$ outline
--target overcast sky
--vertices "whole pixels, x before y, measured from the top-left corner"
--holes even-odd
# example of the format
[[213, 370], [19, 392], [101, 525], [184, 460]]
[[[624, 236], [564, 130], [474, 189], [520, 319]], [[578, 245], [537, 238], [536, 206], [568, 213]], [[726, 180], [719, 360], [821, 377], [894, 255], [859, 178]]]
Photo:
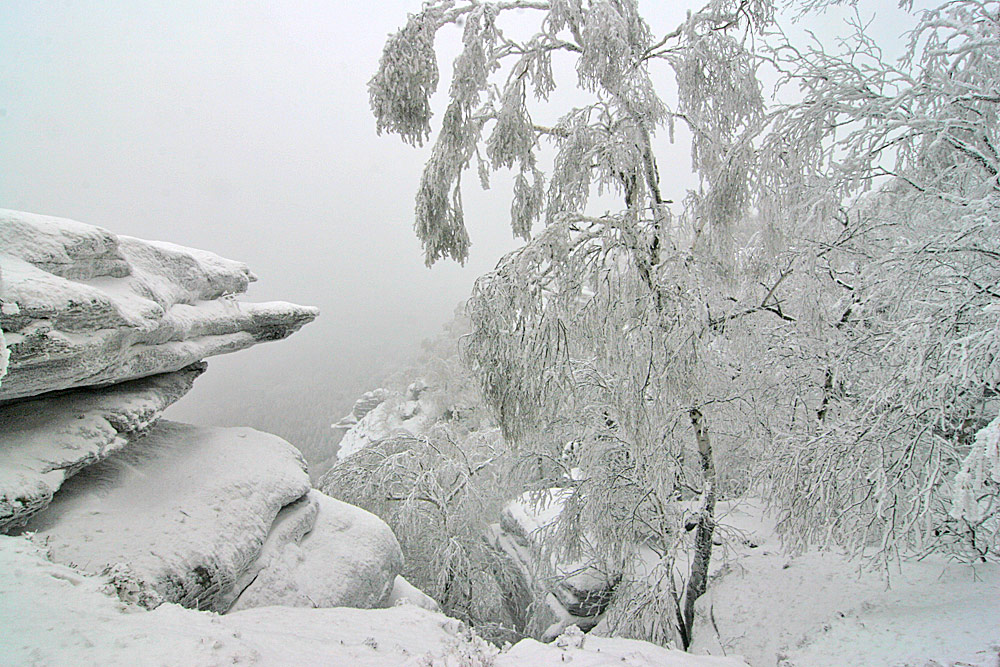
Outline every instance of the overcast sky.
[[[287, 341], [262, 346], [215, 361], [185, 403], [189, 415], [233, 399], [233, 390], [252, 384], [293, 383], [298, 376], [329, 376], [330, 386], [370, 371], [381, 359], [435, 333], [469, 291], [475, 277], [492, 268], [501, 254], [516, 247], [508, 229], [509, 184], [501, 177], [489, 193], [466, 187], [467, 216], [473, 243], [472, 256], [465, 268], [446, 262], [427, 270], [412, 230], [413, 197], [426, 151], [405, 146], [395, 137], [376, 137], [366, 89], [385, 40], [420, 6], [419, 0], [250, 2], [246, 0], [4, 0], [0, 6], [0, 207], [64, 216], [133, 236], [173, 241], [247, 262], [260, 279], [248, 296], [254, 300], [284, 300], [321, 307], [321, 318]], [[686, 146], [661, 150], [666, 195], [679, 199], [691, 184]], [[683, 18], [681, 2], [643, 2], [644, 13], [659, 32]], [[454, 56], [459, 32], [451, 28], [438, 39], [444, 71]]]

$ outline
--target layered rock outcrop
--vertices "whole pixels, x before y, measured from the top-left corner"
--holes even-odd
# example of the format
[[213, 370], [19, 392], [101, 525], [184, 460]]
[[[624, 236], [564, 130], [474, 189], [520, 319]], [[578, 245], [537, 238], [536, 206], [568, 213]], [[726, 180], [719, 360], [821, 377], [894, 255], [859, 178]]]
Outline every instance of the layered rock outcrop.
[[0, 269], [3, 279], [0, 295], [0, 324], [10, 356], [6, 374], [0, 385], [0, 402], [75, 387], [110, 384], [178, 370], [208, 356], [239, 350], [259, 342], [285, 338], [318, 315], [317, 309], [280, 302], [256, 304], [235, 301], [232, 297], [245, 291], [255, 277], [245, 265], [210, 253], [161, 242], [143, 241], [70, 220], [10, 211], [0, 211]]
[[395, 433], [403, 432], [412, 435], [423, 435], [442, 417], [445, 410], [427, 391], [427, 385], [421, 380], [410, 385], [405, 393], [380, 388], [366, 393], [356, 401], [351, 412], [332, 427], [344, 431], [336, 458], [342, 460], [372, 444], [380, 441]]
[[80, 472], [65, 485], [47, 510], [25, 526], [46, 544], [55, 562], [73, 563], [95, 573], [124, 564], [140, 584], [156, 591], [165, 600], [196, 608], [225, 611], [238, 599], [240, 608], [271, 605], [376, 607], [384, 603], [403, 564], [399, 546], [388, 527], [373, 515], [310, 490], [308, 475], [299, 452], [276, 436], [245, 428], [198, 427], [161, 420], [141, 441]]
[[286, 337], [318, 315], [316, 309], [281, 302], [254, 304], [234, 300], [255, 278], [245, 265], [202, 251], [115, 235], [103, 229], [69, 220], [0, 210], [0, 372], [7, 371], [0, 383], [0, 532], [23, 532], [45, 545], [52, 560], [93, 573], [107, 573], [120, 594], [152, 608], [163, 601], [219, 612], [265, 604], [374, 607], [388, 603], [402, 565], [400, 548], [388, 526], [367, 512], [312, 491], [302, 457], [294, 447], [277, 437], [246, 428], [206, 428], [160, 420], [163, 411], [190, 390], [194, 379], [205, 370], [204, 357]]
[[75, 564], [95, 573], [117, 564], [127, 564], [141, 581], [153, 587], [164, 599], [192, 607], [225, 611], [224, 598], [231, 587], [257, 557], [277, 513], [309, 492], [309, 480], [298, 452], [282, 439], [247, 428], [210, 428], [160, 421], [142, 440], [89, 467], [64, 484], [48, 509], [25, 526], [47, 545], [54, 561]]
[[24, 523], [51, 502], [53, 495], [68, 478], [85, 467], [98, 462], [140, 436], [152, 426], [166, 408], [189, 391], [196, 377], [204, 371], [206, 364], [196, 363], [180, 371], [147, 377], [99, 389], [88, 388], [50, 394], [0, 405], [0, 533]]
[[355, 401], [351, 411], [331, 427], [342, 436], [352, 429], [361, 420], [368, 414], [388, 399], [391, 393], [388, 389], [378, 388], [365, 393]]

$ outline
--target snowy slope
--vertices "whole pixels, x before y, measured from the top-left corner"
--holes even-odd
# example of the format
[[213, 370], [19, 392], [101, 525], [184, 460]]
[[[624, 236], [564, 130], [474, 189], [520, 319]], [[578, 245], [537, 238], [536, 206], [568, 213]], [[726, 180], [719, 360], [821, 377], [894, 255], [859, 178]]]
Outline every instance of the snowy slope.
[[574, 635], [571, 629], [551, 643], [542, 643], [532, 639], [523, 640], [496, 658], [493, 667], [526, 667], [536, 665], [561, 665], [569, 663], [574, 667], [606, 667], [626, 665], [633, 667], [746, 667], [747, 663], [739, 657], [713, 657], [697, 656], [677, 650], [664, 648], [640, 641], [620, 638], [606, 638], [580, 634]]
[[266, 607], [220, 615], [165, 604], [148, 613], [102, 592], [102, 580], [47, 561], [37, 547], [22, 538], [0, 537], [0, 664], [75, 665], [183, 665], [191, 667], [240, 664], [447, 667], [496, 667], [566, 665], [657, 665], [663, 667], [739, 667], [746, 664], [734, 658], [709, 658], [693, 656], [639, 642], [588, 637], [581, 649], [574, 644], [577, 639], [550, 646], [528, 641], [517, 644], [508, 654], [496, 655], [497, 650], [467, 636], [459, 622], [413, 605], [373, 610]]
[[1000, 563], [965, 565], [931, 557], [918, 561], [902, 561], [891, 566], [889, 578], [835, 552], [812, 551], [792, 556], [784, 554], [771, 522], [765, 518], [758, 502], [719, 503], [719, 528], [730, 536], [731, 551], [716, 548], [714, 572], [708, 593], [699, 600], [694, 652], [741, 654], [755, 667], [815, 667], [955, 666], [997, 667], [1000, 642]]
[[0, 665], [180, 665], [193, 666], [245, 664], [278, 665], [385, 665], [420, 664], [421, 657], [440, 655], [463, 643], [458, 622], [412, 605], [380, 610], [283, 608], [275, 607], [247, 610], [223, 616], [165, 604], [147, 613], [100, 592], [101, 580], [44, 560], [33, 545], [20, 538], [0, 537]]

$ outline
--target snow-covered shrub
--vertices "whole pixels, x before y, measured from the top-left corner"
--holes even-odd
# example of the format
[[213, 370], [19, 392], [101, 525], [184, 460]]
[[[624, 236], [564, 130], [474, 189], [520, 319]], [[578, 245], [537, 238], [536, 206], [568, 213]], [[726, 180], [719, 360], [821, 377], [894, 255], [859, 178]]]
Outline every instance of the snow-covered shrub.
[[404, 578], [435, 599], [447, 614], [468, 622], [483, 636], [499, 642], [519, 638], [524, 632], [530, 595], [516, 566], [484, 539], [489, 525], [498, 522], [503, 507], [521, 491], [511, 473], [511, 458], [458, 351], [459, 338], [468, 328], [468, 320], [459, 312], [440, 337], [424, 343], [421, 356], [388, 383], [401, 389], [380, 392], [381, 403], [361, 418], [344, 437], [352, 444], [350, 454], [339, 459], [318, 483], [322, 491], [373, 512], [388, 523], [399, 540], [405, 556]]
[[129, 565], [124, 563], [116, 563], [108, 566], [102, 573], [108, 580], [104, 590], [109, 594], [114, 594], [125, 603], [138, 605], [146, 609], [154, 609], [164, 602], [162, 598], [148, 583], [135, 573]]
[[528, 603], [519, 572], [504, 554], [492, 548], [483, 537], [489, 525], [498, 521], [500, 511], [511, 494], [504, 461], [504, 448], [495, 429], [456, 438], [454, 430], [443, 424], [422, 437], [397, 434], [363, 448], [335, 465], [320, 482], [323, 492], [374, 512], [389, 524], [399, 540], [405, 556], [404, 577], [439, 602], [445, 612], [467, 622], [488, 639], [502, 641], [522, 636]]

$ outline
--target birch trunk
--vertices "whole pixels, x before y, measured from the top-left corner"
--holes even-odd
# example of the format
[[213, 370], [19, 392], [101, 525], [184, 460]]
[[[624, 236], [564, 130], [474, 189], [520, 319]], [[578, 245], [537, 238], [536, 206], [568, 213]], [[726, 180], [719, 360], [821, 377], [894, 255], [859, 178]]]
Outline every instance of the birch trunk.
[[694, 619], [694, 606], [696, 601], [707, 589], [709, 567], [713, 542], [715, 501], [715, 469], [710, 438], [701, 413], [697, 408], [692, 408], [689, 413], [699, 451], [703, 481], [703, 486], [696, 529], [695, 544], [695, 551], [684, 599], [683, 626], [681, 630], [686, 649], [691, 644]]

